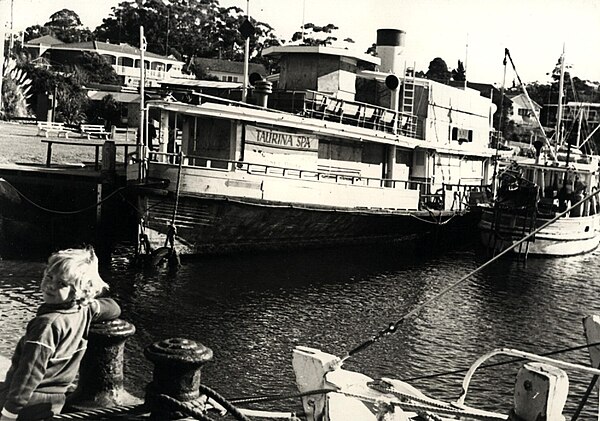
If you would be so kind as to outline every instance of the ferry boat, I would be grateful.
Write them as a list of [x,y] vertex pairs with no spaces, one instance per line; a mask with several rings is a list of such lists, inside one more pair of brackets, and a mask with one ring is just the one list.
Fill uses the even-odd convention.
[[[589,252],[597,248],[600,243],[600,204],[597,194],[600,183],[599,167],[600,158],[592,149],[589,141],[595,130],[585,139],[581,137],[582,120],[588,121],[600,108],[600,104],[586,103],[575,103],[561,104],[564,69],[561,73],[556,132],[552,139],[537,140],[533,144],[535,151],[531,157],[515,156],[509,161],[498,161],[501,166],[498,175],[499,185],[495,199],[491,204],[484,204],[479,225],[483,245],[495,253],[509,248],[518,255],[567,256]],[[571,138],[567,140],[563,133],[572,133]],[[572,127],[562,127],[564,122],[570,122]],[[563,110],[568,111],[563,119]],[[560,61],[564,62],[564,53]]]
[[157,122],[158,148],[154,151],[140,151],[137,164],[128,166],[128,180],[137,186],[141,246],[150,251],[170,249],[180,254],[200,254],[297,247],[406,241],[464,222],[471,204],[485,199],[492,176],[492,161],[495,151],[489,145],[492,109],[492,101],[471,88],[458,88],[415,76],[414,70],[401,63],[405,32],[394,29],[377,30],[377,57],[337,47],[293,45],[266,48],[263,55],[280,57],[280,74],[255,82],[244,102],[244,90],[207,93],[170,87],[166,96],[146,102],[148,120]]

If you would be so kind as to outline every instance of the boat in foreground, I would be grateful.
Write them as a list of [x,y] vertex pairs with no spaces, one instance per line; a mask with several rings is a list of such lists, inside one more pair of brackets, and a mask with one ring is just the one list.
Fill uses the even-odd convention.
[[143,168],[129,165],[129,180],[137,186],[141,244],[153,252],[171,247],[181,254],[199,254],[298,247],[407,241],[464,223],[471,204],[484,199],[491,180],[491,161],[495,151],[489,147],[491,99],[470,88],[457,88],[414,76],[414,70],[399,65],[404,33],[397,30],[379,30],[377,57],[341,48],[296,45],[267,48],[264,54],[281,57],[281,72],[276,79],[257,81],[247,101],[239,101],[240,91],[204,92],[167,87],[168,96],[147,102],[149,120],[158,121],[158,147],[139,163]]
[[[122,352],[113,352],[123,347],[123,328],[131,324],[118,320],[111,325],[99,327],[89,339],[95,345],[86,351],[76,390],[67,399],[67,406],[63,413],[54,416],[53,420],[88,419],[100,420],[121,419],[150,419],[173,420],[188,419],[213,420],[219,415],[243,421],[254,419],[276,419],[316,421],[425,421],[461,420],[564,421],[563,411],[569,395],[569,372],[590,375],[592,379],[587,391],[581,398],[572,420],[576,420],[584,407],[600,371],[600,316],[593,315],[583,318],[583,324],[587,344],[569,350],[588,348],[591,366],[565,361],[508,348],[496,349],[481,355],[464,373],[460,395],[450,402],[433,398],[404,381],[386,377],[375,379],[359,372],[344,369],[343,364],[347,358],[377,342],[379,334],[354,349],[343,359],[315,348],[297,346],[293,351],[292,363],[298,393],[228,400],[211,388],[200,383],[201,367],[212,358],[212,350],[197,342],[181,338],[171,338],[152,344],[145,349],[144,354],[155,365],[152,380],[148,385],[144,401],[129,395],[122,387]],[[524,361],[517,371],[511,410],[495,411],[479,408],[473,403],[466,404],[471,380],[478,368],[486,367],[490,359],[497,356],[511,357],[491,365]],[[280,411],[242,408],[259,402],[285,400],[301,397],[304,414],[299,414],[286,408]],[[0,373],[8,368],[10,361],[0,355]],[[108,364],[112,369],[96,371],[89,368],[98,368],[98,364]],[[115,335],[120,336],[118,341],[105,340]],[[390,328],[379,333],[385,335],[392,333]],[[507,408],[511,399],[506,396]],[[507,369],[499,371],[507,374]],[[100,381],[104,386],[98,387]]]

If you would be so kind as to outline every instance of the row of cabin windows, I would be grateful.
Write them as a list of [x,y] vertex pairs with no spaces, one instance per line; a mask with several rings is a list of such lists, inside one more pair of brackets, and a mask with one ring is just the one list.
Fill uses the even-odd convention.
[[238,77],[236,76],[224,76],[226,75],[222,76],[221,80],[227,82],[238,82]]

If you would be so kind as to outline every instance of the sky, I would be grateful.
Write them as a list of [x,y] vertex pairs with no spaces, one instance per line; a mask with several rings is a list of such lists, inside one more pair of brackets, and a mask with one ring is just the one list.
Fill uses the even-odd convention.
[[[304,22],[322,26],[331,23],[339,27],[335,34],[339,39],[350,38],[355,41],[355,48],[363,52],[376,41],[376,30],[382,28],[400,29],[406,32],[406,44],[403,53],[407,67],[415,66],[417,70],[426,71],[431,60],[440,56],[452,70],[460,59],[465,65],[468,80],[500,86],[504,78],[503,57],[507,47],[516,65],[517,74],[509,67],[506,73],[506,86],[510,86],[518,74],[524,83],[547,81],[561,54],[564,44],[566,61],[573,75],[585,80],[600,81],[600,0],[219,0],[222,6],[237,6],[245,10],[249,6],[250,15],[256,20],[270,24],[278,37],[288,41]],[[13,29],[19,30],[31,25],[45,23],[51,14],[64,8],[76,11],[84,25],[93,30],[120,0],[0,0],[0,19],[10,21],[12,3]]]

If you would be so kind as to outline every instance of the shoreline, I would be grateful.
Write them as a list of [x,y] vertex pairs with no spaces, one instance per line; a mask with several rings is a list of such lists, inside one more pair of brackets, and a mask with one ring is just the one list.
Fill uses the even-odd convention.
[[[46,163],[46,158],[47,144],[41,141],[46,137],[36,135],[38,132],[37,125],[18,122],[0,121],[0,165],[11,164],[25,165],[30,164],[40,165]],[[52,160],[53,163],[66,165],[77,165],[89,163],[94,161],[94,148],[69,145],[58,145],[53,147]],[[74,131],[70,139],[81,141],[88,138],[83,137]],[[117,150],[117,159],[122,159],[122,151]],[[57,136],[51,136],[52,140]],[[136,144],[132,140],[132,145]],[[64,140],[63,136],[59,139]]]

